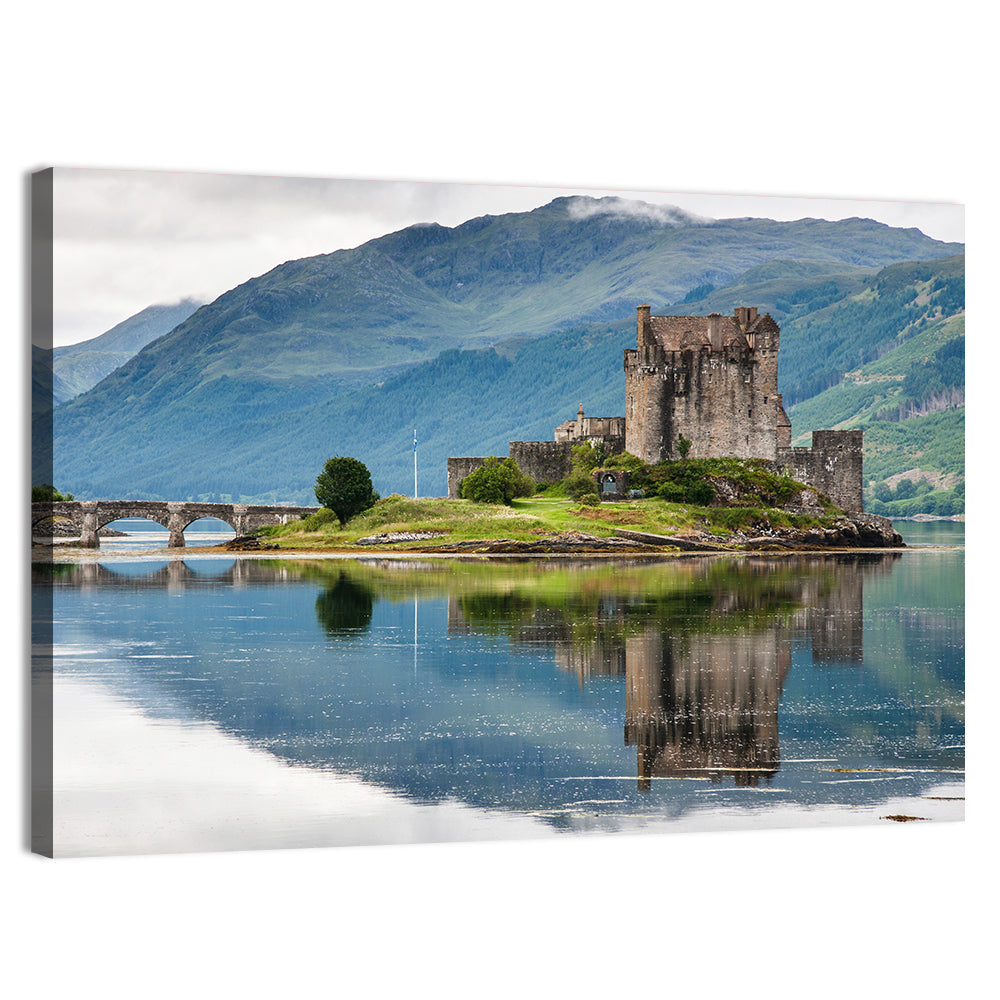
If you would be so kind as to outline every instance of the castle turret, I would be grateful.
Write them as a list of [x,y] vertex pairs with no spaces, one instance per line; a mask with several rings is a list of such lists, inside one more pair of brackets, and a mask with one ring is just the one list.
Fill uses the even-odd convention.
[[651,307],[646,304],[637,306],[637,346],[640,350],[652,342],[651,327]]

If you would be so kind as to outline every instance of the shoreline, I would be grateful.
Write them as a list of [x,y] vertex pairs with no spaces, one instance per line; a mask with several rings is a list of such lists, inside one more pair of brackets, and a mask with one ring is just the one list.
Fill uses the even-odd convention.
[[828,546],[794,549],[776,547],[769,549],[721,549],[709,551],[694,551],[643,549],[606,550],[581,548],[572,551],[542,552],[437,551],[433,549],[372,548],[340,549],[283,548],[270,550],[249,550],[227,549],[225,545],[166,548],[124,552],[59,545],[60,546],[32,546],[31,563],[116,561],[179,560],[194,557],[224,557],[236,559],[374,560],[396,559],[485,560],[564,560],[582,558],[617,560],[625,559],[666,560],[712,558],[732,556],[755,558],[837,556],[854,553],[865,554],[880,554],[957,549],[965,546],[834,547]]
[[[710,556],[766,557],[898,553],[910,548],[886,518],[861,514],[824,529],[779,529],[753,536],[738,532],[720,537],[701,532],[668,535],[615,527],[607,536],[571,529],[529,539],[501,537],[448,540],[447,532],[390,532],[333,546],[302,544],[278,545],[251,535],[174,548],[166,547],[115,550],[114,545],[83,548],[77,539],[53,538],[43,542],[31,540],[31,562],[92,562],[100,560],[169,560],[223,556],[233,558],[326,560],[447,559],[626,559],[664,560]],[[921,550],[965,548],[953,545],[917,545]],[[964,522],[964,516],[958,515],[933,521]],[[907,519],[916,522],[932,519],[920,518]]]

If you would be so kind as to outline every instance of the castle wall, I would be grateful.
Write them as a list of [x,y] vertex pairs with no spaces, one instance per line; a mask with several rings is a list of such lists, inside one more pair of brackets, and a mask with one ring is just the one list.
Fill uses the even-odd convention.
[[459,499],[458,487],[461,480],[485,463],[487,457],[448,457],[447,462],[448,496],[451,499]]
[[625,350],[626,412],[625,450],[649,462],[659,462],[670,455],[670,441],[675,440],[672,423],[672,407],[664,404],[673,388],[666,385],[667,374],[658,372],[657,365],[665,353],[653,344],[633,350]]
[[[566,477],[572,469],[571,442],[538,442],[516,441],[509,443],[509,454],[523,473],[538,483],[550,483],[559,481]],[[486,456],[474,457],[449,457],[447,461],[448,477],[448,498],[459,499],[459,485],[462,479],[485,463]]]
[[681,435],[692,442],[689,457],[727,457],[775,459],[780,401],[776,388],[776,361],[772,351],[753,351],[727,347],[720,351],[704,348],[666,352],[655,345],[625,351],[626,397],[626,450],[651,463],[679,457],[676,446]]
[[572,470],[572,444],[568,442],[540,442],[514,441],[509,443],[509,453],[522,472],[538,483],[552,483],[564,479]]
[[812,447],[782,449],[777,459],[792,478],[808,484],[827,496],[833,503],[849,512],[863,512],[863,430],[818,430],[812,432]]

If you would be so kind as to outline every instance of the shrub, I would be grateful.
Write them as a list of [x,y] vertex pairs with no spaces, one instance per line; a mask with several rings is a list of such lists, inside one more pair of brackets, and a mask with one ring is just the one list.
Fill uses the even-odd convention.
[[575,444],[569,449],[573,456],[573,470],[581,469],[585,472],[592,472],[603,463],[610,450],[604,442],[600,441],[596,444],[590,441],[583,441],[579,444]]
[[31,491],[31,502],[51,502],[72,501],[74,498],[71,493],[64,494],[59,491],[49,484],[33,485]]
[[573,500],[579,500],[588,496],[599,497],[599,492],[597,484],[592,478],[589,473],[582,468],[575,468],[562,483],[565,494]]
[[459,486],[460,497],[479,503],[496,503],[509,505],[515,497],[531,496],[535,491],[534,482],[522,472],[512,458],[499,459],[495,456],[489,456],[485,462],[462,480]]
[[716,498],[716,492],[711,483],[704,479],[695,478],[666,481],[656,491],[657,496],[670,502],[683,503],[688,503],[699,506],[707,506],[713,503]]
[[321,505],[335,513],[342,527],[352,517],[368,509],[378,501],[379,495],[374,491],[369,471],[363,463],[351,457],[336,456],[327,460],[322,471],[317,478],[315,489],[316,498]]

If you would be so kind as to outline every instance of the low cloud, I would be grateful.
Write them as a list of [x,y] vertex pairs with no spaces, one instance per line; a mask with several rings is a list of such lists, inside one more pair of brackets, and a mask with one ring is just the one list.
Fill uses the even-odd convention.
[[702,224],[714,221],[710,218],[687,212],[676,206],[667,204],[657,205],[613,196],[598,198],[581,196],[568,199],[567,211],[572,218],[580,220],[602,215],[632,218],[641,218],[663,225],[677,225]]

